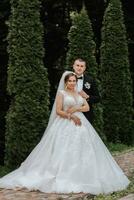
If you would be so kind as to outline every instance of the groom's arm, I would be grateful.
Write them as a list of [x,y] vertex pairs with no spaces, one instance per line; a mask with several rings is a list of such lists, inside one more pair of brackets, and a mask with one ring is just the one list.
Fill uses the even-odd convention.
[[91,89],[91,93],[87,95],[89,95],[89,99],[88,97],[87,100],[90,106],[90,104],[92,104],[100,102],[100,95],[95,81],[93,80],[92,79]]

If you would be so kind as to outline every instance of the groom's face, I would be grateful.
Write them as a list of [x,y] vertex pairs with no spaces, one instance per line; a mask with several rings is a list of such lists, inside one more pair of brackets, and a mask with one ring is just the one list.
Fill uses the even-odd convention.
[[81,76],[84,72],[86,69],[86,65],[84,61],[75,60],[73,67],[74,71],[75,72],[77,76]]

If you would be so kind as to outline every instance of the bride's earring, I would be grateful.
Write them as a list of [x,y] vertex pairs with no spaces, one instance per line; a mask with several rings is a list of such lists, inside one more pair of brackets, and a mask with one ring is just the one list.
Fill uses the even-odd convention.
[[65,84],[65,89],[67,89],[67,84]]

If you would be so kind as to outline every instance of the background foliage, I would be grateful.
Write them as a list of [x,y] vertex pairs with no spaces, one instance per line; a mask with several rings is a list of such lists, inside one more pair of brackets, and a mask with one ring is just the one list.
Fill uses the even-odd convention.
[[[44,90],[43,85],[48,83],[48,77],[50,82],[50,91],[49,93],[51,98],[49,99],[52,106],[58,81],[64,69],[66,54],[68,50],[68,32],[72,24],[70,16],[70,11],[80,11],[83,6],[83,0],[76,0],[66,1],[60,0],[56,1],[50,0],[42,0],[37,10],[40,11],[41,17],[38,12],[37,20],[41,20],[44,26],[38,24],[33,12],[30,16],[32,20],[32,25],[29,21],[28,16],[25,12],[23,17],[22,10],[21,11],[21,16],[19,16],[18,21],[20,24],[14,21],[16,28],[19,24],[19,29],[24,31],[24,35],[16,30],[10,38],[10,33],[7,24],[12,8],[12,2],[15,9],[17,1],[4,0],[0,2],[0,134],[0,164],[3,164],[4,159],[5,133],[5,116],[10,105],[12,105],[9,112],[14,112],[13,107],[16,106],[17,112],[25,112],[21,107],[20,105],[24,105],[25,100],[32,102],[31,105],[26,104],[25,106],[26,110],[33,109],[34,115],[35,113],[33,107],[37,103],[35,96],[39,95],[39,99],[41,91],[44,96]],[[95,56],[97,60],[97,64],[100,65],[100,56],[101,34],[102,20],[109,1],[105,1],[101,0],[97,1],[91,0],[92,1],[86,0],[84,2],[93,30],[93,39],[96,44]],[[126,39],[128,46],[131,78],[133,78],[134,48],[134,9],[131,1],[122,0],[125,24],[127,29],[126,35]],[[7,86],[7,63],[12,67],[11,74],[15,73],[15,79],[21,81],[22,85],[17,84],[17,82],[12,83],[9,78],[8,83],[11,83],[10,87],[8,86],[9,95],[6,90]],[[42,85],[35,94],[33,93],[32,99],[27,98],[28,94],[30,96],[32,92],[30,88],[25,90],[23,83],[27,86],[25,80],[30,72],[32,79],[29,81],[33,88],[36,88],[36,85]],[[31,24],[34,28],[36,22],[39,27],[40,33],[34,32],[27,32],[26,29],[30,31]],[[32,63],[32,72],[30,69],[31,64],[25,67],[24,74],[22,73],[22,69],[18,69],[17,66],[27,63]],[[28,59],[24,59],[24,63],[20,63],[22,58],[17,55],[21,53],[29,53]],[[14,44],[16,45],[18,51],[15,52],[15,55],[12,54],[13,49],[7,51],[8,42],[10,47]],[[40,125],[37,119],[38,123],[42,130],[39,130],[36,142],[44,129],[47,120],[45,120],[41,126]],[[16,94],[15,87],[21,88],[24,93],[18,96]],[[29,55],[30,48],[26,44],[27,42],[35,48]],[[33,52],[39,56],[34,63],[31,56],[36,57]],[[22,37],[20,42],[18,39],[19,34],[26,37],[27,41]],[[12,120],[13,115],[12,115],[8,114],[7,120]],[[35,5],[33,1],[28,8],[30,12],[33,5]],[[48,92],[45,87],[47,100],[46,101],[48,107]],[[47,119],[47,115],[43,116],[40,112],[40,118]],[[33,37],[32,33],[34,33],[34,41],[29,40],[28,38]],[[26,17],[29,26],[26,26],[24,17]],[[23,43],[24,51],[18,46]],[[39,52],[44,52],[43,44],[45,48],[45,56]],[[28,0],[20,1],[27,5]],[[96,76],[100,78],[100,71],[98,71]],[[20,121],[25,121],[23,116],[21,116]],[[12,62],[9,54],[14,56]],[[39,80],[33,84],[33,79]],[[11,39],[14,34],[15,41]],[[20,77],[20,72],[25,76]],[[48,75],[44,67],[47,67]],[[9,31],[8,41],[6,40]],[[16,59],[16,54],[20,59]],[[39,62],[40,59],[45,62]],[[34,126],[32,124],[29,130]],[[40,39],[36,40],[39,35]],[[12,86],[16,83],[16,87]],[[40,37],[42,34],[43,40]],[[15,116],[17,121],[19,119]],[[10,29],[12,25],[10,23]],[[15,65],[13,64],[15,59]],[[38,73],[39,70],[42,73]],[[43,81],[41,78],[43,75]]]
[[102,95],[104,111],[103,110],[104,128],[104,132],[107,137],[108,141],[117,142],[121,142],[131,144],[133,144],[134,140],[132,126],[132,112],[133,114],[132,106],[133,102],[132,95],[132,82],[131,78],[129,62],[128,57],[128,48],[126,36],[126,30],[124,24],[122,8],[121,4],[119,0],[110,0],[107,8],[105,12],[102,29],[101,56],[100,74],[102,86]]
[[47,75],[47,71],[44,66],[43,61],[44,53],[42,35],[43,37],[43,27],[40,21],[40,4],[38,0],[32,2],[29,0],[21,1],[17,1],[11,0],[11,15],[8,24],[9,29],[8,38],[8,51],[9,55],[8,72],[8,81],[7,86],[8,92],[11,98],[11,102],[9,110],[6,117],[6,121],[5,150],[5,160],[6,165],[13,168],[20,164],[31,151],[40,139],[42,135],[47,124],[48,117],[49,113],[48,104],[49,106],[49,85]]

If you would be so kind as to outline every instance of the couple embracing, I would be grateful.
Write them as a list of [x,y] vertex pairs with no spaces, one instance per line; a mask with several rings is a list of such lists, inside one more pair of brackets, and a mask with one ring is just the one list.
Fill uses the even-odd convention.
[[98,103],[100,100],[100,96],[97,87],[96,83],[92,76],[89,76],[89,75],[85,73],[86,67],[86,62],[80,58],[79,58],[75,60],[73,66],[73,70],[77,77],[77,90],[80,95],[85,99],[86,99],[87,103],[88,103],[90,108],[89,111],[85,112],[84,113],[85,116],[92,125],[92,123],[94,118],[93,109],[93,105],[94,103]]
[[48,193],[77,193],[81,192],[96,195],[101,194],[105,194],[125,189],[129,185],[129,181],[108,150],[95,130],[91,123],[93,119],[93,111],[92,104],[99,102],[100,98],[95,82],[92,78],[84,74],[86,67],[85,61],[78,59],[75,61],[73,66],[74,72],[65,72],[62,76],[58,88],[53,108],[50,116],[48,125],[41,140],[26,159],[20,166],[20,167],[0,179],[0,188],[14,189],[19,188],[26,188],[29,190],[39,190]]

